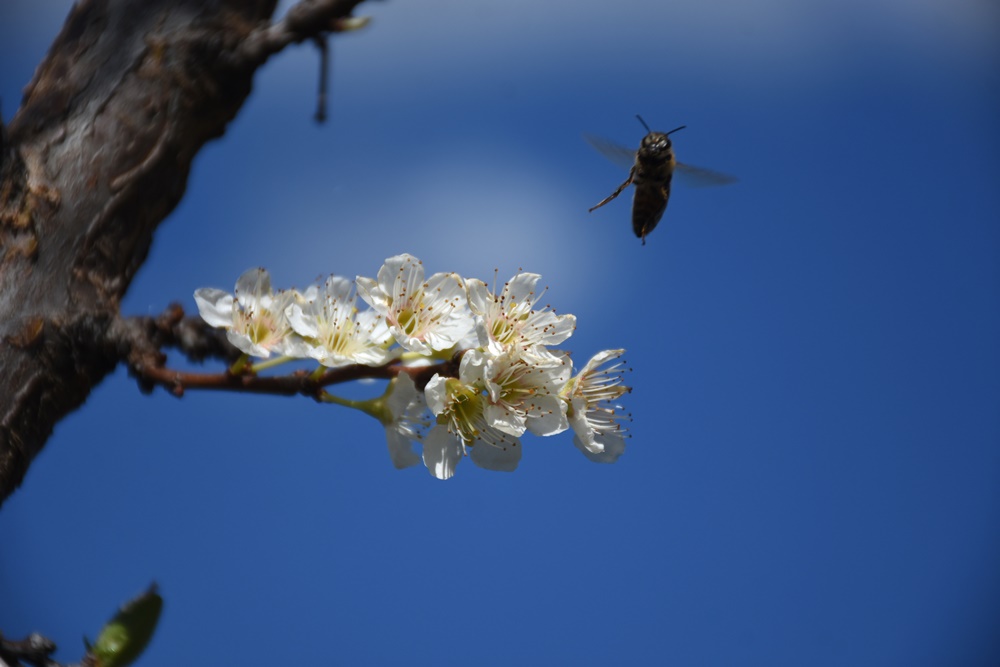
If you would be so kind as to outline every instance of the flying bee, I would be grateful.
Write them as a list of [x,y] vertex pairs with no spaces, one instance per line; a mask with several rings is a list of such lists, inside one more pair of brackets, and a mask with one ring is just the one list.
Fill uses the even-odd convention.
[[669,199],[672,178],[675,172],[695,186],[725,185],[737,181],[734,177],[721,173],[678,162],[675,158],[669,136],[687,126],[681,126],[665,133],[652,131],[638,114],[638,119],[648,133],[642,140],[637,152],[600,138],[585,135],[585,139],[596,149],[614,162],[630,168],[629,176],[613,193],[588,211],[592,212],[613,200],[630,184],[635,184],[632,213],[632,224],[635,235],[645,244],[645,238],[656,226],[662,217]]

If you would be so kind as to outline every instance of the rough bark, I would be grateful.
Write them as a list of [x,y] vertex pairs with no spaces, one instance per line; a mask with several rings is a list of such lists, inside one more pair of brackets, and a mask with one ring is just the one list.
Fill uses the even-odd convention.
[[132,279],[147,256],[157,226],[182,199],[193,158],[205,143],[223,133],[250,93],[255,69],[287,45],[331,33],[361,0],[316,0],[299,2],[280,23],[269,23],[276,0],[84,0],[76,5],[25,92],[22,105],[5,130],[0,122],[0,378],[0,504],[16,489],[58,421],[85,401],[90,391],[129,354],[115,333],[119,321],[119,304]]

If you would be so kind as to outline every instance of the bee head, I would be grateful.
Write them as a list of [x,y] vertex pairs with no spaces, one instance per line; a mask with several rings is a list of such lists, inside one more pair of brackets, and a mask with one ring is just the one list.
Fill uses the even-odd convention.
[[651,131],[640,115],[635,116],[642,124],[648,133],[643,139],[641,143],[640,150],[650,154],[658,154],[666,152],[670,150],[672,146],[669,136],[671,134],[685,128],[687,126],[681,126],[665,133]]
[[642,140],[641,145],[641,149],[650,153],[661,153],[671,149],[672,144],[666,133],[654,132],[649,132]]

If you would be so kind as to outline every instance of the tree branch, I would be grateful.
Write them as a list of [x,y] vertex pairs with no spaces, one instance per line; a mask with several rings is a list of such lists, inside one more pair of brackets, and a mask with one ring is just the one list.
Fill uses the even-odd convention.
[[[109,329],[119,321],[118,306],[135,273],[146,259],[155,230],[183,196],[192,161],[205,143],[221,135],[249,95],[256,69],[285,46],[344,29],[358,0],[302,0],[277,24],[268,22],[277,0],[83,0],[74,5],[63,28],[26,90],[21,106],[5,131],[0,123],[0,378],[0,504],[15,490],[58,421],[85,401],[90,391],[124,358],[122,349],[109,345]],[[192,329],[175,322],[174,341],[191,355],[221,356],[229,353],[210,346],[199,352]]]
[[51,659],[51,655],[56,651],[56,644],[38,633],[34,633],[19,641],[6,639],[0,635],[0,665],[18,667],[22,661],[38,667],[61,667],[60,664]]
[[252,62],[262,62],[272,55],[279,52],[289,45],[317,37],[328,32],[339,32],[345,29],[343,21],[362,0],[303,0],[292,7],[281,21],[255,30],[247,37],[242,46],[243,57]]
[[172,304],[164,313],[156,317],[118,318],[107,328],[105,346],[108,352],[125,360],[131,374],[138,379],[141,388],[147,392],[159,385],[180,398],[187,390],[218,390],[287,396],[300,395],[320,400],[324,387],[362,379],[392,379],[402,372],[410,374],[418,388],[423,389],[435,374],[457,377],[462,353],[448,360],[427,366],[411,367],[395,361],[378,366],[352,365],[329,369],[318,375],[302,370],[279,376],[261,376],[249,370],[241,373],[225,371],[217,373],[202,373],[174,370],[167,367],[163,348],[176,348],[194,362],[214,357],[233,364],[242,354],[226,340],[224,331],[211,327],[199,318],[185,317],[183,309],[177,304]]

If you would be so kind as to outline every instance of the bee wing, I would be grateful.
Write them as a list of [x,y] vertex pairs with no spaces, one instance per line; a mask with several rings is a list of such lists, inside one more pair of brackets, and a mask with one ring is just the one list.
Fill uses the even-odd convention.
[[691,165],[678,162],[676,165],[675,172],[686,185],[694,187],[703,187],[725,185],[734,183],[738,180],[736,177],[723,173]]
[[629,170],[635,163],[636,155],[636,151],[617,144],[606,139],[584,133],[583,137],[591,146],[612,162],[621,166]]

